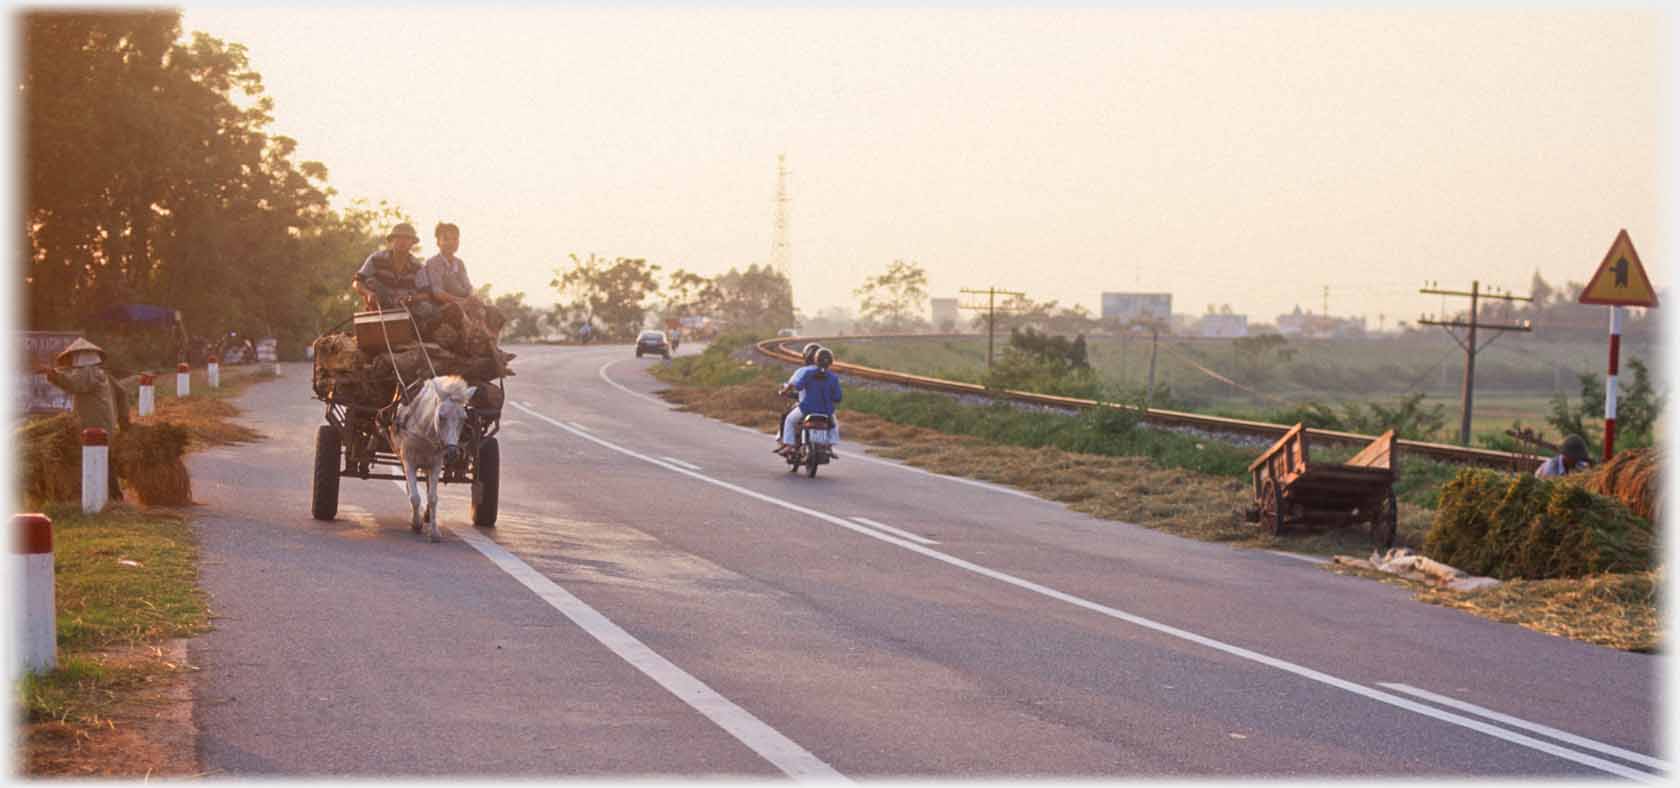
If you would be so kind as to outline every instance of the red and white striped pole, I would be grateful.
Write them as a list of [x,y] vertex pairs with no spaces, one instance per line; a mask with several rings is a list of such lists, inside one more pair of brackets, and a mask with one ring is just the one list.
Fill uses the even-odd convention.
[[1605,391],[1606,395],[1605,406],[1605,426],[1603,456],[1605,463],[1610,460],[1614,453],[1615,425],[1617,406],[1617,379],[1623,306],[1611,306],[1609,363]]
[[219,361],[218,357],[214,355],[209,355],[207,362],[207,378],[209,389],[215,389],[219,388]]
[[139,383],[138,406],[138,415],[142,417],[152,415],[155,409],[155,397],[154,376],[150,373],[141,373]]
[[185,362],[180,362],[177,366],[177,374],[176,391],[177,397],[186,397],[190,395],[190,366]]
[[14,599],[19,600],[17,627],[18,656],[11,667],[14,679],[25,672],[45,673],[56,669],[56,617],[54,591],[54,563],[51,520],[42,513],[16,514],[13,519],[13,553],[20,560],[14,560],[16,583]]
[[82,430],[82,508],[85,513],[96,513],[104,510],[109,500],[108,475],[109,449],[107,432],[103,429],[95,427]]

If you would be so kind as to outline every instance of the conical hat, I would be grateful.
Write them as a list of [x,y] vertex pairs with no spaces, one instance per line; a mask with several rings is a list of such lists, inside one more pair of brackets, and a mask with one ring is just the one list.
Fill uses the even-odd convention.
[[75,354],[82,351],[90,351],[98,353],[102,364],[106,357],[105,351],[84,338],[78,337],[73,343],[55,357],[55,363],[59,366],[69,366]]

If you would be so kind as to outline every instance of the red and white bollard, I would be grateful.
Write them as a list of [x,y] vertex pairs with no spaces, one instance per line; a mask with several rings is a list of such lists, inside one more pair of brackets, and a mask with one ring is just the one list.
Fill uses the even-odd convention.
[[155,409],[155,397],[154,376],[150,373],[141,373],[139,381],[138,408],[138,415],[142,417],[152,415]]
[[185,361],[177,364],[177,373],[176,392],[178,397],[186,397],[190,395],[190,367]]
[[109,501],[108,476],[109,451],[108,434],[104,429],[95,427],[82,430],[82,508],[85,513],[97,513],[103,511]]
[[207,378],[209,389],[215,389],[219,388],[219,361],[217,356],[211,354],[207,361]]
[[282,371],[280,362],[276,359],[273,363],[273,374],[276,378],[282,376]]
[[41,513],[15,514],[13,521],[15,599],[19,600],[16,635],[18,644],[18,656],[12,664],[12,677],[16,678],[27,672],[44,673],[56,669],[56,617],[54,591],[54,563],[51,520]]

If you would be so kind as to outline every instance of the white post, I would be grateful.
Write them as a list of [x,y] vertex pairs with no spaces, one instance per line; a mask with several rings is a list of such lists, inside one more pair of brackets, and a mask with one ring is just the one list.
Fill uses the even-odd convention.
[[217,357],[213,355],[208,358],[207,367],[207,378],[209,388],[214,389],[219,388],[219,362]]
[[177,376],[176,391],[177,397],[183,398],[190,395],[190,368],[187,363],[182,362],[177,365]]
[[142,417],[152,415],[155,409],[155,397],[154,376],[149,373],[142,373],[140,379],[138,402],[138,415]]
[[45,673],[56,669],[56,616],[54,592],[54,563],[51,520],[41,513],[14,515],[13,522],[15,597],[19,602],[16,635],[19,646],[17,658],[12,662],[12,677],[16,679],[26,672]]
[[276,359],[273,363],[273,372],[274,376],[279,377],[283,375],[280,362]]
[[95,427],[82,430],[82,508],[85,513],[98,513],[106,507],[109,498],[108,479],[108,468],[109,456],[108,435],[105,430]]

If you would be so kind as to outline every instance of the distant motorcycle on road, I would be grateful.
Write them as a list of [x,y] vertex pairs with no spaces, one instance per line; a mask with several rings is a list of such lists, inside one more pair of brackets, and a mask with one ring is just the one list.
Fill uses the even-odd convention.
[[[802,466],[806,469],[808,477],[815,478],[818,466],[827,464],[834,458],[830,437],[834,419],[824,414],[808,414],[803,416],[795,433],[796,443],[782,455],[789,464],[791,473],[798,473]],[[790,388],[784,387],[782,396],[797,397]]]

